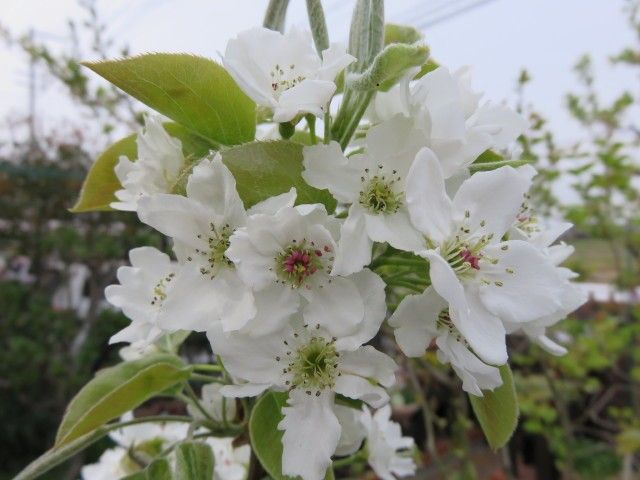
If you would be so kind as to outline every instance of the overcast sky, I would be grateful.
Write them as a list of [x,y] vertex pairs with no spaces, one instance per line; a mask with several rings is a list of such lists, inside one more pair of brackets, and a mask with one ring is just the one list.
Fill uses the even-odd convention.
[[[616,68],[607,65],[607,57],[634,42],[622,10],[625,0],[486,0],[475,8],[426,28],[424,33],[435,58],[441,63],[454,68],[466,65],[473,65],[475,86],[493,100],[513,99],[515,80],[522,67],[528,67],[534,78],[527,97],[552,120],[552,125],[561,138],[570,141],[577,137],[578,131],[564,111],[564,94],[577,86],[570,69],[581,54],[588,52],[594,57],[599,75],[598,87],[604,95],[613,96],[626,87],[637,90],[637,79]],[[224,49],[227,40],[239,31],[261,23],[266,0],[99,0],[98,6],[109,27],[108,33],[119,42],[130,46],[132,53],[155,51],[184,51],[215,57]],[[66,33],[66,19],[81,14],[75,0],[1,0],[0,23],[16,34],[34,28],[39,36],[55,45],[63,45],[58,38]],[[2,45],[0,49],[0,119],[10,115],[16,117],[27,110],[26,65],[23,57]],[[387,0],[387,21],[401,23],[423,23],[440,17],[456,7],[472,3],[477,0]],[[40,75],[38,112],[42,129],[78,115],[60,93],[61,89]],[[332,42],[346,38],[353,0],[325,0]],[[304,1],[291,0],[288,24],[306,25]]]

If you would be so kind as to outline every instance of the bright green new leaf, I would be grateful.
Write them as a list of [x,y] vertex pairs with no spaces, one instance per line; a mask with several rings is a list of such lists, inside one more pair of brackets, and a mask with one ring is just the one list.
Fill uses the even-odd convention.
[[493,391],[483,391],[484,397],[469,395],[470,401],[474,412],[492,449],[496,450],[506,444],[517,426],[519,413],[517,397],[510,368],[508,364],[499,367],[503,382],[501,386]]
[[182,442],[176,449],[176,461],[175,480],[213,480],[214,468],[214,456],[211,447],[205,443],[201,442]]
[[178,122],[189,130],[213,142],[228,145],[240,144],[254,139],[256,126],[255,103],[245,95],[224,68],[210,59],[186,54],[154,53],[118,60],[83,63],[89,68],[107,80],[155,110]]
[[308,185],[302,178],[302,145],[289,141],[271,141],[269,142],[254,142],[228,149],[221,152],[223,161],[234,175],[238,192],[247,208],[272,196],[288,192],[292,186],[297,189],[297,204],[323,203],[331,213],[335,208],[336,202],[328,191],[317,189]]
[[411,45],[399,43],[394,43],[384,48],[384,50],[377,55],[368,69],[360,74],[349,74],[347,77],[347,82],[350,88],[359,91],[363,91],[380,90],[385,91],[392,87],[405,73],[409,69],[413,67],[421,67],[426,61],[430,52],[426,45]]
[[423,39],[423,34],[418,30],[411,26],[392,24],[386,24],[384,28],[384,42],[385,46],[394,43],[412,44]]
[[[102,153],[94,163],[85,179],[77,202],[71,211],[75,213],[94,211],[102,211],[111,210],[110,203],[116,200],[114,193],[122,187],[115,174],[114,169],[122,155],[134,161],[137,157],[136,134],[132,134],[117,142]],[[165,123],[164,127],[170,135],[179,139],[182,143],[183,152],[188,161],[196,159],[207,154],[214,146],[205,140],[191,133],[183,127],[174,123]]]
[[144,470],[135,473],[122,478],[121,480],[174,480],[169,462],[164,458],[159,458],[150,463]]
[[282,440],[283,432],[277,429],[277,426],[283,417],[281,410],[286,404],[288,396],[286,393],[274,392],[268,392],[259,399],[252,411],[249,426],[249,430],[251,442],[254,451],[261,464],[270,476],[275,480],[282,480],[286,478],[282,473]]
[[149,355],[139,360],[122,363],[98,372],[94,378],[81,389],[68,406],[56,436],[55,449],[60,447],[133,409],[148,399],[189,378],[190,370],[177,356],[166,354]]

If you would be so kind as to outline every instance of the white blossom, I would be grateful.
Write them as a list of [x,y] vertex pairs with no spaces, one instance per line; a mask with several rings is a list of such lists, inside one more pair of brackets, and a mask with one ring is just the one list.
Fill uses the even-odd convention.
[[[368,270],[347,276],[334,275],[332,271],[335,260],[336,242],[340,225],[336,218],[328,215],[323,205],[317,204],[280,209],[275,215],[255,214],[248,219],[245,227],[236,231],[231,237],[227,256],[235,263],[239,277],[257,293],[266,299],[264,309],[259,313],[264,321],[252,323],[251,333],[255,335],[272,332],[280,328],[287,319],[301,308],[306,322],[312,326],[321,325],[337,336],[345,336],[359,329],[366,311],[365,298],[376,296],[370,300],[384,309],[384,284],[377,275]],[[362,288],[363,284],[373,284],[376,288],[368,291]]]
[[237,447],[233,447],[234,438],[216,438],[208,437],[204,440],[211,448],[213,452],[215,461],[214,472],[214,480],[243,480],[247,478],[248,469],[250,458],[251,448],[248,444]]
[[[184,266],[175,280],[173,288],[175,293],[165,302],[159,324],[164,328],[171,331],[182,329],[204,331],[214,322],[222,322],[225,331],[237,330],[245,326],[250,320],[259,321],[256,316],[261,314],[257,306],[271,302],[273,298],[266,298],[256,295],[241,282],[227,253],[231,234],[247,223],[247,213],[236,190],[234,178],[217,153],[212,159],[203,159],[194,169],[187,182],[185,196],[170,194],[158,194],[146,197],[139,202],[139,215],[141,220],[174,240],[174,250],[178,259]],[[255,206],[252,212],[274,212],[283,207],[291,206],[295,199],[295,189],[287,193],[271,198]]]
[[317,116],[323,115],[327,104],[336,90],[335,79],[338,73],[356,59],[352,56],[346,53],[344,46],[335,43],[322,52],[322,58],[315,52],[310,32],[292,28],[285,34],[260,27],[255,27],[240,34],[228,42],[223,61],[224,65],[243,91],[259,105],[273,109],[273,118],[275,122],[284,122],[292,120],[299,113],[311,113]]
[[[395,328],[395,337],[399,347],[409,357],[420,357],[434,340],[438,348],[438,359],[443,363],[450,363],[454,370],[463,382],[463,389],[468,392],[477,396],[483,396],[482,390],[492,390],[503,384],[498,368],[487,364],[482,361],[470,350],[467,342],[457,329],[451,320],[446,300],[439,296],[433,288],[429,287],[422,294],[406,296],[399,305],[389,320],[389,324]],[[471,316],[475,315],[472,310]]]
[[129,255],[131,266],[120,267],[116,273],[120,284],[106,287],[105,292],[106,299],[113,305],[121,309],[126,316],[131,320],[131,324],[111,337],[110,343],[129,342],[136,351],[144,351],[165,332],[158,324],[158,319],[162,313],[166,300],[171,294],[178,269],[178,265],[170,260],[169,256],[152,247],[141,247],[130,250]]
[[586,293],[570,281],[578,276],[569,269],[559,266],[574,252],[574,247],[563,243],[554,244],[558,238],[571,228],[572,224],[565,222],[554,222],[547,227],[541,225],[538,218],[532,211],[527,202],[524,202],[510,231],[510,238],[526,240],[541,252],[556,268],[557,273],[563,280],[560,291],[561,299],[560,305],[556,311],[524,324],[505,322],[507,332],[511,333],[521,330],[533,341],[549,353],[558,356],[568,353],[565,347],[552,340],[547,334],[546,329],[554,325],[585,303],[587,299]]
[[516,216],[536,170],[528,166],[518,168],[504,167],[488,172],[477,173],[462,183],[452,200],[447,194],[440,164],[430,150],[424,149],[418,154],[409,174],[407,201],[412,223],[425,235],[426,247],[416,253],[429,260],[431,281],[436,292],[448,302],[451,321],[481,359],[491,365],[502,365],[507,359],[504,322],[523,324],[557,311],[561,304],[560,288],[563,282],[555,267],[537,248],[522,240],[501,241]]
[[136,471],[127,470],[126,465],[123,461],[127,456],[127,450],[120,447],[115,447],[104,450],[99,459],[96,463],[86,465],[82,467],[81,472],[82,480],[110,480],[122,478]]
[[414,444],[413,438],[402,436],[400,425],[390,420],[391,414],[391,409],[389,405],[385,405],[372,415],[369,409],[363,406],[361,418],[361,422],[366,430],[366,441],[369,464],[380,478],[384,480],[395,480],[395,478],[415,475],[416,467],[411,455]]
[[396,115],[392,119],[371,128],[367,134],[365,142],[365,152],[346,157],[336,141],[329,144],[305,147],[303,151],[305,169],[302,177],[311,185],[321,189],[328,189],[339,202],[350,205],[348,216],[341,229],[338,253],[333,269],[334,273],[347,274],[358,271],[371,261],[372,242],[387,242],[394,247],[405,250],[417,250],[422,243],[422,235],[411,225],[405,197],[409,170],[416,154],[423,145],[420,133],[412,127],[412,121]]
[[394,383],[395,362],[389,357],[370,346],[360,346],[377,333],[385,313],[376,309],[367,314],[363,331],[357,334],[358,341],[344,337],[336,338],[323,328],[307,325],[299,317],[282,331],[261,337],[259,341],[238,333],[224,335],[219,326],[208,333],[214,351],[220,355],[226,368],[238,384],[223,387],[222,394],[232,396],[256,396],[265,390],[288,391],[288,405],[283,408],[284,417],[277,428],[284,430],[282,466],[283,473],[291,476],[300,475],[305,480],[321,480],[339,443],[341,427],[335,412],[334,398],[336,393],[366,402],[375,407],[383,406],[389,398],[385,390]]
[[415,72],[411,72],[389,92],[379,92],[374,102],[374,120],[385,120],[396,114],[401,114],[410,118],[423,135],[427,146],[432,149],[440,160],[445,178],[460,174],[485,151],[492,148],[503,149],[509,146],[526,128],[526,121],[518,114],[505,106],[488,103],[479,104],[482,95],[471,90],[470,70],[466,67],[452,74],[444,67],[439,67],[410,84]]
[[185,160],[180,140],[171,136],[167,133],[158,117],[150,115],[145,117],[145,129],[139,133],[136,140],[138,156],[137,160],[132,162],[125,156],[121,156],[115,168],[115,173],[123,188],[114,193],[118,201],[111,203],[111,207],[118,210],[136,211],[138,202],[142,198],[148,195],[159,193],[170,192],[175,185],[185,164]]
[[[220,391],[223,386],[218,383],[211,383],[203,386],[201,390],[201,395],[200,404],[205,411],[214,421],[221,422],[225,420],[230,421],[234,419],[236,415],[236,405],[234,400],[229,400],[224,398]],[[202,420],[206,418],[204,414],[197,408],[189,403],[187,410],[192,417]]]

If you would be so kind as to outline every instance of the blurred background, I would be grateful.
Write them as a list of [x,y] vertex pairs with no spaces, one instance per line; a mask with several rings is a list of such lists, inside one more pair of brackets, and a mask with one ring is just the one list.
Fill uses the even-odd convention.
[[[567,265],[578,273],[591,301],[554,329],[553,336],[570,351],[564,358],[551,357],[522,338],[511,338],[510,349],[521,408],[521,424],[507,448],[495,454],[489,450],[452,375],[430,355],[402,368],[400,383],[414,387],[419,394],[396,394],[394,414],[422,450],[419,478],[474,479],[640,479],[640,122],[640,5],[635,0],[395,0],[387,2],[387,22],[412,25],[421,29],[436,61],[453,69],[466,65],[473,66],[475,87],[495,102],[505,101],[530,119],[531,128],[511,153],[531,160],[542,173],[537,180],[535,202],[540,216],[569,219],[577,226],[563,239],[577,250]],[[66,210],[73,205],[86,171],[99,152],[119,138],[139,128],[145,108],[81,68],[77,62],[155,51],[183,51],[218,58],[228,39],[241,30],[261,24],[266,0],[0,0],[0,323],[0,480],[9,478],[50,446],[61,415],[71,396],[99,369],[118,361],[118,351],[107,339],[128,321],[105,305],[103,293],[131,248],[147,244],[167,249],[159,236],[122,211],[73,215]],[[353,2],[345,0],[324,1],[332,42],[346,39]],[[95,459],[104,445],[98,445],[84,456],[58,469],[49,479],[76,479],[81,465]],[[287,24],[306,25],[304,1],[291,1]],[[208,348],[204,339],[193,335],[186,347],[195,354]]]

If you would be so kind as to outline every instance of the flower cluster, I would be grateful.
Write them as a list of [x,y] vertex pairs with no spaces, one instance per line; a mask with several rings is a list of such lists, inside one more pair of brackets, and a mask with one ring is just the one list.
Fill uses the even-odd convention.
[[[130,251],[131,264],[117,271],[120,284],[107,287],[107,299],[131,318],[131,324],[112,338],[112,342],[127,342],[141,350],[167,334],[183,330],[204,332],[233,382],[219,389],[227,397],[255,397],[267,391],[287,393],[287,404],[282,409],[282,473],[310,480],[322,479],[334,456],[351,455],[366,437],[369,464],[384,479],[412,474],[415,468],[409,454],[395,454],[413,445],[390,420],[389,389],[395,382],[396,361],[370,344],[386,320],[394,331],[399,349],[408,356],[422,356],[427,348],[437,348],[439,361],[451,364],[467,392],[479,396],[502,385],[499,367],[508,361],[506,334],[520,330],[554,355],[564,350],[545,335],[547,329],[585,301],[571,281],[573,273],[560,265],[571,251],[566,245],[551,245],[568,226],[546,227],[533,215],[528,195],[536,171],[530,166],[504,166],[471,174],[470,167],[485,150],[507,148],[527,127],[521,116],[503,106],[483,103],[470,86],[468,69],[453,73],[441,66],[416,80],[412,70],[390,91],[377,93],[361,126],[358,143],[343,149],[336,141],[312,142],[303,149],[303,179],[309,186],[328,190],[339,205],[334,213],[324,205],[300,203],[295,187],[250,206],[243,203],[234,176],[218,151],[196,161],[184,158],[180,140],[169,135],[158,120],[148,116],[145,129],[138,137],[138,161],[122,158],[115,170],[122,186],[112,208],[136,211],[141,221],[171,238],[175,259],[149,246]],[[294,29],[285,35],[258,27],[241,34],[228,44],[223,63],[245,94],[270,111],[274,122],[297,122],[306,116],[324,116],[336,91],[336,75],[356,59],[334,44],[317,56],[309,33]],[[408,254],[428,282],[398,289],[403,298],[389,317],[385,289],[398,290],[374,269],[378,259]],[[345,398],[379,409],[375,414],[347,407]],[[185,177],[184,192],[174,188]]]

